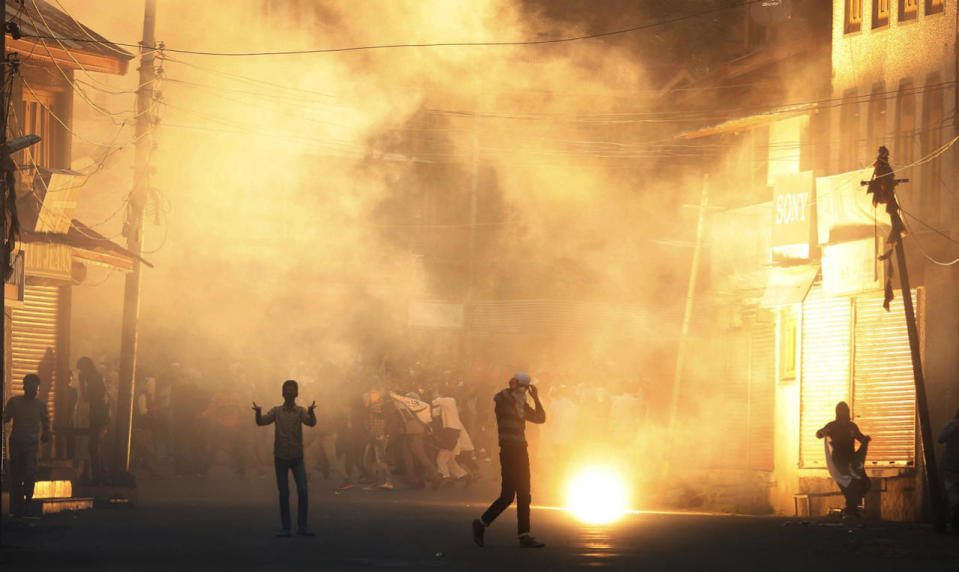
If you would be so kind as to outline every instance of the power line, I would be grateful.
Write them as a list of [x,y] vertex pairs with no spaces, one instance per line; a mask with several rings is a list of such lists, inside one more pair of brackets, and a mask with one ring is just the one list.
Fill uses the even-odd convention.
[[900,206],[899,210],[900,210],[905,214],[919,223],[953,243],[959,245],[959,240],[957,240],[948,235],[907,211]]
[[948,262],[939,261],[927,253],[921,242],[916,238],[911,229],[908,228],[909,224],[903,221],[909,232],[909,236],[913,242],[917,246],[924,257],[931,262],[937,265],[947,267],[959,263],[959,257],[956,258]]
[[[301,55],[391,49],[447,47],[533,46],[566,43],[616,36],[659,27],[718,13],[759,3],[765,0],[746,0],[746,1],[653,22],[616,30],[576,36],[536,40],[470,42],[447,42],[380,44],[332,48],[268,51],[234,52],[222,52],[164,48],[170,52],[194,55],[233,57]],[[42,39],[52,39],[103,44],[99,40],[87,38],[61,38],[29,34],[24,34],[23,37]],[[141,47],[139,43],[108,42],[112,45],[137,48]]]

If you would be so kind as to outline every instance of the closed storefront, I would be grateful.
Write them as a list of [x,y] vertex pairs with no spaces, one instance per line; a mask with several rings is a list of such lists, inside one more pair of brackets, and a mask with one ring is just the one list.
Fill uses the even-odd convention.
[[12,394],[22,394],[22,380],[25,375],[33,373],[40,375],[41,381],[39,397],[47,402],[49,412],[52,422],[54,417],[55,389],[56,385],[59,320],[58,314],[60,291],[60,286],[44,286],[27,284],[25,288],[23,306],[12,310],[11,333],[12,358],[11,368]]
[[[878,294],[856,297],[855,306],[856,312],[853,377],[853,398],[851,403],[854,419],[863,433],[872,436],[866,465],[876,467],[910,465],[914,463],[916,437],[915,433],[916,417],[915,389],[910,349],[902,300],[898,295],[887,313],[882,307],[882,294]],[[918,323],[923,323],[924,311],[920,290],[913,291]]]
[[763,470],[773,470],[774,415],[775,387],[774,368],[775,326],[770,316],[764,314],[748,327],[727,330],[722,337],[724,352],[724,365],[721,383],[716,383],[712,400],[717,415],[714,421],[717,433],[723,436],[724,444],[721,450],[716,450],[709,462],[712,467]]
[[754,324],[751,333],[748,426],[748,468],[760,470],[772,470],[774,454],[775,365],[775,322],[771,320]]
[[[800,467],[825,467],[824,442],[815,436],[816,431],[835,418],[835,404],[845,400],[852,409],[853,419],[864,433],[872,436],[866,465],[873,468],[913,465],[915,457],[915,394],[910,350],[902,301],[897,296],[888,312],[882,308],[882,293],[871,293],[853,297],[826,297],[818,284],[813,289],[803,306],[801,395],[800,402]],[[917,320],[922,330],[923,314],[922,289],[913,292],[917,310]]]
[[820,286],[815,285],[803,305],[800,419],[800,467],[825,467],[823,442],[815,437],[816,431],[835,418],[835,403],[849,400],[852,313],[852,304],[849,298],[830,298],[825,296]]

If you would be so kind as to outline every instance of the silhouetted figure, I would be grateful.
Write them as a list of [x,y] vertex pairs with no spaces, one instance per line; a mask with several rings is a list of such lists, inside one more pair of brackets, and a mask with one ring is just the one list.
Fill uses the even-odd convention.
[[77,363],[81,392],[89,407],[88,432],[88,446],[90,458],[90,478],[98,481],[102,474],[101,455],[101,440],[105,434],[110,421],[110,412],[105,384],[102,376],[97,370],[91,358],[82,356]]
[[386,454],[389,441],[389,436],[386,429],[387,421],[384,402],[378,389],[374,387],[370,389],[365,398],[369,414],[368,419],[368,432],[370,441],[367,446],[365,457],[369,459],[368,466],[372,466],[373,480],[364,490],[372,490],[376,488],[384,490],[393,490],[392,474]]
[[261,407],[253,403],[256,424],[260,426],[275,423],[274,452],[274,463],[277,482],[282,529],[276,536],[289,538],[291,527],[288,472],[292,471],[298,494],[298,535],[307,536],[315,535],[307,526],[308,508],[308,493],[303,451],[302,425],[313,427],[317,422],[314,411],[316,407],[315,400],[308,409],[295,404],[298,393],[298,383],[293,380],[287,380],[282,384],[283,405],[274,407],[263,416]]
[[[500,495],[480,518],[473,521],[473,537],[476,544],[483,547],[485,530],[516,498],[519,540],[521,547],[539,548],[545,545],[530,535],[530,469],[525,432],[526,422],[541,424],[545,422],[545,412],[539,398],[537,388],[531,384],[530,375],[524,372],[516,372],[509,381],[509,387],[496,394],[494,400],[499,439],[502,483]],[[535,408],[530,407],[526,400],[527,391],[534,402]]]
[[887,239],[887,252],[880,257],[886,264],[886,275],[883,307],[889,312],[889,305],[894,297],[892,285],[892,268],[890,260],[893,247],[908,233],[899,213],[899,206],[895,194],[895,188],[898,183],[895,178],[895,174],[889,162],[889,150],[884,146],[879,146],[878,155],[874,165],[874,171],[872,179],[868,183],[867,194],[872,194],[872,201],[874,206],[883,204],[890,219],[891,229]]
[[[845,497],[846,505],[843,512],[844,516],[859,516],[858,506],[871,486],[871,482],[864,469],[864,464],[870,437],[862,434],[857,425],[850,420],[849,406],[844,402],[839,402],[836,406],[836,419],[825,426],[816,433],[817,438],[829,437],[827,444],[827,464],[830,472]],[[857,451],[854,441],[859,441],[861,445]],[[828,449],[831,444],[831,453]]]
[[40,442],[46,443],[50,436],[50,424],[46,403],[37,397],[41,379],[35,374],[28,374],[23,379],[24,395],[11,397],[4,408],[3,423],[13,420],[12,431],[9,440],[9,455],[11,483],[11,510],[14,516],[31,516],[31,508],[36,478]]
[[945,426],[938,439],[939,443],[945,444],[945,449],[942,460],[942,465],[944,476],[944,481],[948,503],[950,508],[954,531],[959,533],[959,410],[957,410],[954,417]]

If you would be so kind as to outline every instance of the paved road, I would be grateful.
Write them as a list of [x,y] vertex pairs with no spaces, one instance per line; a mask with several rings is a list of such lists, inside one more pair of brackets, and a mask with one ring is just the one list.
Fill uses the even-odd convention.
[[558,570],[595,565],[637,570],[959,570],[959,536],[933,534],[926,526],[868,523],[855,527],[789,519],[713,515],[646,513],[632,514],[611,527],[593,528],[582,525],[565,511],[546,508],[533,509],[534,532],[549,545],[543,550],[519,549],[515,539],[515,513],[510,509],[489,529],[484,550],[472,545],[468,526],[494,494],[492,482],[469,490],[365,492],[356,489],[335,496],[322,481],[311,483],[311,523],[318,535],[314,538],[274,539],[277,522],[273,482],[263,477],[246,481],[227,480],[174,479],[141,483],[141,500],[135,508],[99,509],[82,513],[50,516],[27,524],[3,520],[2,570],[169,570],[178,569],[361,570],[366,568],[484,570],[514,569]]

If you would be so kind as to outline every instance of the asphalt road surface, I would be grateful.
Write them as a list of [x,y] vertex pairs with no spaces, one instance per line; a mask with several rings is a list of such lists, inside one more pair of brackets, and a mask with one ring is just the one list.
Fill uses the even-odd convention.
[[933,533],[927,525],[866,522],[852,526],[832,522],[763,517],[644,512],[628,515],[612,526],[586,527],[565,510],[543,507],[533,509],[533,533],[548,544],[544,549],[521,549],[516,545],[515,512],[510,509],[488,529],[485,549],[472,544],[469,524],[495,495],[495,482],[480,483],[469,489],[413,490],[367,492],[357,489],[333,495],[330,482],[311,481],[310,520],[317,537],[273,538],[279,524],[273,480],[263,476],[246,480],[189,478],[141,482],[139,503],[134,507],[95,510],[28,521],[3,520],[2,570],[102,570],[361,570],[369,568],[479,570],[558,570],[592,566],[637,570],[911,570],[959,570],[959,536]]

